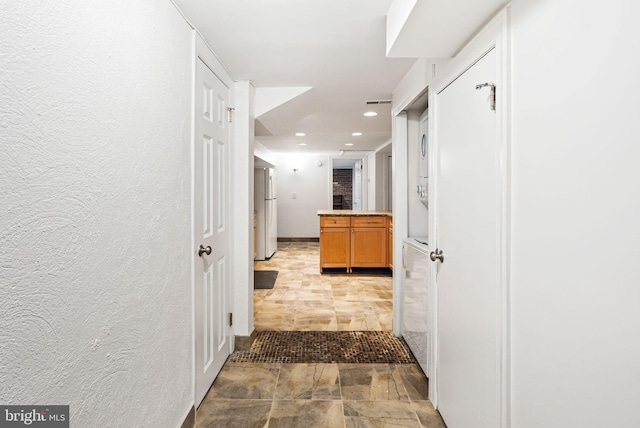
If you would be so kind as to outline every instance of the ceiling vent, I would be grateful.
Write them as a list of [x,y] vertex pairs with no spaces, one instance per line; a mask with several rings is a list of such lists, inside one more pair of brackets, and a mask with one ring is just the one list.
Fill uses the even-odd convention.
[[364,104],[371,105],[390,104],[393,102],[390,100],[369,100],[364,102],[366,103]]

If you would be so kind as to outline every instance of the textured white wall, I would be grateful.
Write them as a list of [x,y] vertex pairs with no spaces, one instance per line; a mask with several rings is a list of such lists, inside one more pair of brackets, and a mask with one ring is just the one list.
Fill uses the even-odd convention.
[[640,399],[640,342],[638,338],[640,290],[640,168],[640,129],[637,122],[640,115],[640,64],[638,53],[640,3],[629,0],[614,0],[604,5],[580,0],[514,0],[513,5],[513,154],[512,290],[513,427],[637,427],[637,404]]
[[[319,219],[316,211],[323,209],[328,209],[329,191],[328,156],[324,155],[302,154],[287,154],[277,153],[278,194],[278,237],[319,237]],[[318,160],[322,161],[322,167],[317,166]],[[295,191],[297,199],[292,199]],[[299,170],[293,173],[293,167]]]
[[193,400],[192,384],[190,254],[190,161],[191,31],[170,1],[103,1],[29,2],[10,0],[3,2],[0,53],[0,282],[0,402],[6,404],[71,404],[71,425],[77,427],[178,426]]

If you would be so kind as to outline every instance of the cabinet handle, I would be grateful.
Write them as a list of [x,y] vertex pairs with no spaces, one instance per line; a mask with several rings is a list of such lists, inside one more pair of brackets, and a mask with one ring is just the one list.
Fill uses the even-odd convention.
[[323,233],[323,232],[322,228],[320,232]]

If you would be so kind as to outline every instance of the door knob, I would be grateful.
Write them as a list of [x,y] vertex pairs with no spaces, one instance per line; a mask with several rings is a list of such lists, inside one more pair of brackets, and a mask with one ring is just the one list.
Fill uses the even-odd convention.
[[212,250],[211,246],[207,246],[206,248],[201,244],[198,251],[198,255],[201,257],[205,252],[208,255],[210,255],[212,251]]
[[436,249],[434,253],[433,250],[430,254],[430,259],[435,262],[437,260],[438,260],[442,263],[444,263],[444,258],[442,250]]

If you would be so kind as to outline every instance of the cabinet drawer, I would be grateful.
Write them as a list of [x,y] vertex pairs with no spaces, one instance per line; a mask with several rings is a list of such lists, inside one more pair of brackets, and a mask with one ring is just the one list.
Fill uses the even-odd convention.
[[387,216],[353,216],[351,219],[351,227],[387,227]]
[[350,216],[321,216],[320,219],[320,227],[350,227]]

